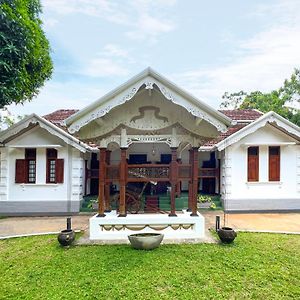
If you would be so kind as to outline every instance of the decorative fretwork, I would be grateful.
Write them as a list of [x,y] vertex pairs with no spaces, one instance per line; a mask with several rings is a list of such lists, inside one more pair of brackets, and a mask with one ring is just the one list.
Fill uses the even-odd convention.
[[169,165],[151,165],[147,166],[135,165],[129,165],[128,168],[128,178],[136,178],[157,179],[168,179],[169,177]]
[[194,228],[194,224],[187,223],[189,224],[115,224],[99,225],[101,231],[122,231],[127,230],[136,231],[140,231],[148,228],[157,231],[162,231],[168,228],[175,230],[193,230]]
[[117,106],[123,104],[133,98],[139,90],[143,87],[149,90],[153,89],[155,85],[161,92],[164,97],[174,103],[186,109],[188,112],[197,117],[203,119],[217,128],[218,131],[224,132],[228,131],[226,125],[215,116],[207,111],[207,107],[204,103],[200,104],[195,104],[196,101],[192,101],[181,95],[173,90],[171,90],[160,81],[157,80],[151,76],[147,76],[145,77],[126,89],[118,95],[111,98],[110,101],[102,101],[99,106],[93,109],[88,113],[83,116],[77,120],[73,122],[68,129],[69,132],[73,134],[75,132],[92,121],[105,115],[112,109]]

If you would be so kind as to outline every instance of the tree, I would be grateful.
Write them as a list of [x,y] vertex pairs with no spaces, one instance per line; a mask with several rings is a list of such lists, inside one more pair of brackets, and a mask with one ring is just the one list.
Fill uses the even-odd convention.
[[32,100],[33,97],[36,96],[46,80],[50,79],[53,67],[50,55],[50,46],[41,27],[42,23],[39,17],[41,10],[40,0],[0,0],[0,108],[13,103],[21,103]]
[[11,126],[17,122],[18,122],[24,118],[26,117],[26,115],[20,116],[22,115],[17,115],[17,116],[12,114],[7,108],[2,108],[4,109],[0,110],[0,131],[3,130],[4,130]]
[[235,93],[230,94],[227,92],[221,97],[225,100],[221,104],[221,108],[246,109],[257,109],[263,112],[274,111],[289,120],[300,126],[300,110],[292,106],[296,102],[300,103],[300,70],[296,68],[290,78],[285,80],[283,86],[278,89],[279,90],[274,90],[268,93],[264,93],[260,91],[256,91],[249,93],[242,91]]

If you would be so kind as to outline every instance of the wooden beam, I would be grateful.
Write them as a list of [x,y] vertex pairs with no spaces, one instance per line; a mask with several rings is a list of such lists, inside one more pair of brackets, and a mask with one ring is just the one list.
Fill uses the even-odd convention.
[[193,169],[194,165],[193,160],[193,150],[191,149],[189,149],[189,163],[191,167],[190,168],[190,176],[188,186],[188,207],[187,211],[191,212],[192,211],[193,193],[193,180],[192,182],[193,174]]
[[198,216],[197,209],[197,203],[198,185],[198,147],[193,147],[192,150],[193,161],[192,176],[192,211],[191,216]]
[[120,171],[120,181],[119,179],[120,185],[120,192],[119,211],[119,217],[126,217],[126,191],[127,171],[126,152],[126,148],[121,148],[121,152]]
[[[106,179],[105,186],[105,212],[111,212],[110,199],[110,187],[111,181],[107,181]],[[110,165],[110,163],[111,151],[107,150],[106,151],[106,166]]]
[[177,148],[171,148],[171,153],[172,157],[170,165],[170,173],[171,193],[171,210],[169,216],[171,217],[175,217],[177,216],[176,213],[175,198],[176,192],[176,186],[178,182],[178,171],[177,152]]
[[104,214],[105,208],[105,185],[106,165],[106,148],[99,148],[100,155],[99,162],[99,184],[98,203],[98,217],[105,217],[105,212]]

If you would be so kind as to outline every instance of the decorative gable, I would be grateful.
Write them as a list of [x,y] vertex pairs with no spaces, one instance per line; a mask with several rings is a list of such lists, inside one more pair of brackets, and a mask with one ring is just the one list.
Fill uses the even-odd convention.
[[71,116],[66,120],[66,124],[70,133],[76,132],[89,123],[106,115],[113,109],[125,103],[133,98],[137,93],[143,89],[149,91],[149,95],[155,89],[159,90],[165,99],[184,108],[188,112],[194,116],[209,123],[215,127],[218,131],[223,132],[227,131],[227,126],[231,125],[231,120],[225,116],[181,89],[151,69],[149,68],[134,77],[123,85],[114,90],[86,108]]

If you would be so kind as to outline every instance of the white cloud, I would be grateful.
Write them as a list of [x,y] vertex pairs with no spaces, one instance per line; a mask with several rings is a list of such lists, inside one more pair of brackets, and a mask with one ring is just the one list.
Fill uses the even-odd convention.
[[56,24],[58,24],[58,20],[53,18],[45,18],[43,22],[43,26],[46,27],[50,28],[55,27]]
[[[210,105],[218,106],[222,100],[221,97],[226,91],[231,92],[236,92],[242,90],[250,92],[255,90],[268,91],[279,88],[283,83],[284,79],[289,78],[295,67],[300,67],[300,19],[298,12],[294,6],[296,1],[280,1],[274,8],[269,6],[269,10],[264,12],[266,14],[273,13],[277,21],[268,27],[263,31],[258,33],[249,39],[238,41],[239,53],[235,52],[230,58],[231,62],[227,64],[199,69],[193,69],[173,76],[176,81],[201,99],[206,100]],[[260,6],[259,15],[264,18],[262,8]],[[295,19],[299,19],[296,23]]]
[[61,83],[50,81],[43,87],[38,97],[34,99],[30,102],[27,102],[22,105],[11,105],[7,108],[12,114],[17,115],[28,115],[32,113],[35,113],[39,115],[44,115],[49,113],[58,109],[80,109],[88,105],[93,101],[101,97],[106,92],[100,88],[93,88],[90,84],[70,81]]
[[175,29],[175,25],[174,22],[170,21],[170,17],[166,18],[162,13],[165,9],[173,6],[176,4],[176,0],[159,0],[155,1],[145,0],[130,0],[122,2],[121,1],[117,2],[106,0],[43,0],[42,2],[45,10],[51,11],[57,14],[65,15],[72,14],[83,14],[89,16],[101,18],[109,22],[122,25],[127,28],[126,36],[133,39],[146,39],[150,37],[152,41],[156,39],[158,35],[169,32]]
[[175,29],[175,25],[171,22],[166,20],[163,20],[156,18],[153,17],[148,14],[144,14],[139,16],[137,20],[137,26],[135,26],[134,30],[126,32],[126,35],[130,38],[136,40],[142,40],[150,38],[151,41],[156,41],[158,35],[169,32]]
[[115,44],[107,44],[103,47],[103,51],[101,53],[106,56],[111,56],[115,57],[128,58],[128,51]]
[[108,58],[96,57],[89,62],[87,66],[83,71],[82,74],[93,77],[103,77],[120,76],[124,76],[128,74],[129,72],[127,69],[117,62],[112,59]]

